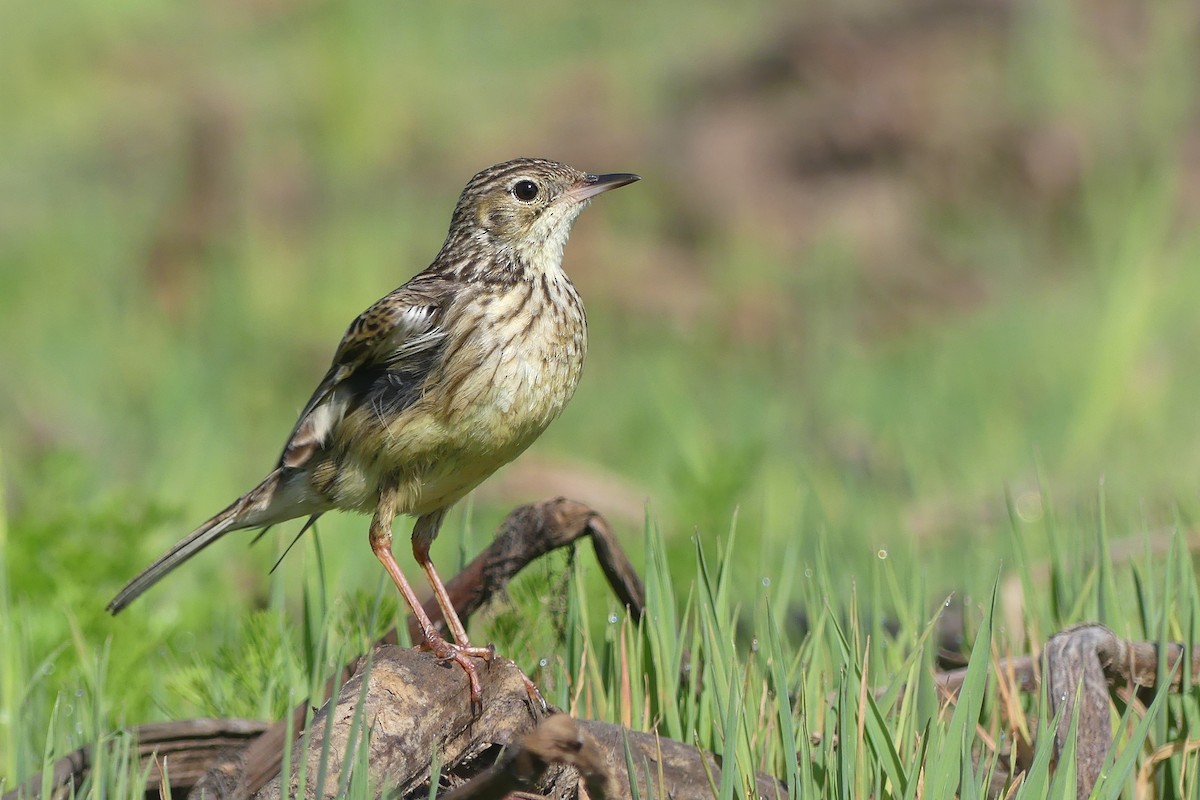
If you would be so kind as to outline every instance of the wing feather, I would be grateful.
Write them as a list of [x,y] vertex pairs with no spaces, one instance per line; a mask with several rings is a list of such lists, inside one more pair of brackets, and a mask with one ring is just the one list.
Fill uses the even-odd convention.
[[279,466],[293,469],[302,467],[328,438],[329,434],[344,417],[357,398],[353,379],[357,374],[380,368],[395,369],[439,345],[446,335],[440,324],[444,315],[448,286],[442,281],[427,277],[423,274],[380,300],[365,311],[350,324],[337,349],[331,366],[302,411],[280,458]]

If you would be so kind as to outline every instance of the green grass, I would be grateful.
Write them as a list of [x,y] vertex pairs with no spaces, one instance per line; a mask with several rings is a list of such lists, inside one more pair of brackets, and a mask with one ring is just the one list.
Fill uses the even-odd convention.
[[[1096,619],[1127,638],[1196,642],[1200,604],[1189,544],[1197,513],[1200,259],[1188,149],[1195,136],[1195,8],[1173,0],[1142,10],[1127,56],[1081,6],[1063,1],[1031,4],[1012,19],[1004,70],[978,109],[1020,131],[1066,130],[1078,147],[1078,184],[1054,202],[1028,198],[1003,162],[941,194],[924,175],[902,175],[930,264],[928,278],[980,286],[977,302],[899,309],[872,250],[833,225],[797,251],[779,247],[735,205],[697,231],[682,209],[694,188],[675,153],[697,78],[772,38],[785,11],[772,3],[677,2],[576,8],[538,1],[477,10],[374,2],[180,8],[155,1],[113,6],[78,2],[0,6],[0,405],[0,787],[10,787],[76,746],[97,743],[106,760],[81,797],[136,792],[125,725],[198,715],[279,717],[396,617],[366,542],[366,519],[334,514],[267,579],[291,528],[247,551],[244,537],[222,542],[114,621],[102,609],[121,583],[184,532],[262,476],[350,317],[428,262],[440,242],[456,190],[476,168],[518,154],[550,154],[594,169],[639,171],[646,179],[582,216],[567,254],[589,306],[591,344],[585,381],[568,410],[526,457],[620,477],[651,522],[612,516],[647,581],[651,614],[635,626],[608,595],[589,556],[552,556],[511,587],[511,603],[478,617],[471,631],[537,673],[549,699],[582,715],[650,728],[723,754],[728,768],[714,792],[733,797],[755,770],[784,777],[800,796],[977,797],[994,762],[986,745],[1027,725],[1037,742],[1021,797],[1070,795],[1070,765],[1051,770],[1047,719],[1038,698],[1022,698],[1016,720],[983,672],[989,655],[1029,652],[1064,625]],[[1099,797],[1127,796],[1153,748],[1196,740],[1200,706],[1193,680],[1183,694],[1120,710],[1121,743]],[[515,481],[523,496],[483,492],[451,514],[433,555],[447,575],[481,549],[508,508],[558,491]],[[959,707],[944,708],[930,684],[934,618],[949,594],[964,604],[972,677]],[[173,261],[155,248],[187,226],[194,157],[214,183],[202,247]],[[1177,752],[1155,767],[1158,797],[1191,796],[1200,765],[1194,752]],[[644,272],[668,299],[661,308],[627,290]],[[1025,605],[1012,608],[997,587],[1021,587]],[[550,613],[559,629],[526,624]],[[682,264],[668,282],[659,262]],[[676,680],[686,651],[694,668]]]

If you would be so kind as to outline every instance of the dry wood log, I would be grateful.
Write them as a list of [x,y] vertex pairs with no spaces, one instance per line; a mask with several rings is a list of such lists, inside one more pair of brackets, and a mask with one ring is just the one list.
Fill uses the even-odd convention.
[[[309,780],[301,788],[293,774],[286,797],[334,798],[349,779],[342,771],[366,764],[367,775],[353,774],[354,781],[367,779],[374,792],[405,798],[428,797],[433,752],[439,755],[443,796],[460,800],[498,797],[518,789],[556,800],[631,796],[624,749],[628,741],[642,797],[710,797],[710,779],[719,782],[721,769],[715,758],[690,746],[603,723],[576,722],[555,714],[548,729],[543,711],[529,701],[519,672],[512,663],[499,658],[480,676],[484,694],[484,712],[472,720],[465,697],[465,681],[460,672],[438,663],[432,654],[385,645],[375,652],[371,670],[361,670],[344,686],[338,698],[319,712],[308,735],[294,745],[292,764],[303,764]],[[772,777],[758,777],[758,796],[774,800],[787,796],[786,788]],[[255,796],[255,800],[278,800],[284,796],[278,777]],[[367,757],[343,764],[341,755],[366,738]],[[328,758],[324,788],[314,785],[322,757]],[[501,747],[514,745],[498,766],[492,764]],[[362,725],[369,725],[368,737],[363,737]]]
[[[356,780],[368,779],[375,789],[405,796],[428,784],[433,754],[437,754],[446,775],[486,759],[486,754],[532,730],[542,717],[542,712],[529,700],[519,671],[509,660],[497,658],[480,676],[483,693],[483,713],[473,719],[465,693],[467,683],[462,673],[425,652],[386,645],[375,651],[368,669],[360,669],[342,688],[340,695],[317,713],[309,730],[293,745],[293,769],[305,764],[308,785],[301,790],[293,774],[286,797],[335,798],[345,768],[341,757],[361,744],[364,731],[369,733],[368,775],[354,775]],[[259,800],[275,800],[283,795],[278,777],[254,796]],[[327,754],[325,787],[315,786],[323,752]]]
[[[239,752],[267,728],[267,723],[255,720],[231,719],[196,719],[191,720],[141,725],[131,731],[137,743],[138,756],[143,765],[152,764],[149,785],[157,786],[161,777],[161,768],[165,764],[172,785],[191,787],[212,767],[214,761],[232,752]],[[80,786],[93,766],[93,748],[87,745],[54,762],[51,781],[55,797],[69,797],[72,787]],[[4,800],[30,800],[41,797],[42,778],[40,774],[4,795]]]
[[[580,721],[581,728],[605,755],[612,767],[619,798],[631,796],[629,785],[630,780],[625,764],[625,745],[627,741],[635,770],[634,780],[639,787],[640,797],[708,798],[713,796],[712,785],[719,785],[721,770],[718,761],[712,754],[677,741],[660,737],[653,733],[631,731],[619,725],[595,721]],[[788,797],[787,787],[775,778],[759,773],[756,777],[756,797],[765,800],[777,800]]]
[[[995,666],[997,671],[1010,675],[1021,690],[1030,693],[1038,691],[1041,675],[1045,676],[1049,706],[1046,713],[1052,717],[1062,711],[1061,721],[1055,733],[1055,757],[1066,747],[1071,722],[1075,714],[1075,700],[1078,687],[1079,701],[1076,750],[1077,797],[1088,798],[1097,781],[1111,745],[1110,692],[1113,687],[1127,687],[1142,690],[1156,688],[1160,660],[1159,645],[1150,642],[1122,640],[1101,624],[1087,623],[1065,629],[1049,639],[1040,657],[1026,656],[1000,660]],[[1168,691],[1179,692],[1184,670],[1180,668],[1188,654],[1183,645],[1169,644],[1166,669],[1170,679]],[[965,679],[966,669],[934,675],[938,688],[948,697],[956,697]],[[1200,645],[1190,653],[1190,675],[1200,674]]]
[[538,727],[508,748],[503,756],[495,764],[456,788],[438,796],[443,800],[500,800],[521,789],[532,789],[546,774],[552,765],[564,764],[575,768],[590,800],[616,800],[618,792],[606,759],[591,736],[582,731],[578,723],[566,714],[557,713],[545,718]]

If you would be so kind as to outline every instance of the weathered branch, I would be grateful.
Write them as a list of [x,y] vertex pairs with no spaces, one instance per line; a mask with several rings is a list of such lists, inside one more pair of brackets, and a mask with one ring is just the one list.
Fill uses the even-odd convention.
[[[437,753],[444,796],[461,800],[499,797],[518,789],[561,800],[578,798],[581,782],[592,799],[630,796],[625,754],[627,742],[635,768],[633,779],[645,797],[702,797],[710,795],[710,776],[719,783],[720,767],[715,758],[690,746],[608,724],[572,720],[562,715],[547,716],[528,700],[519,671],[512,663],[499,658],[480,676],[484,693],[484,713],[473,719],[464,698],[465,680],[460,671],[439,663],[430,653],[385,645],[375,652],[370,670],[361,670],[344,686],[338,698],[319,712],[308,734],[293,747],[293,770],[303,764],[308,779],[302,788],[293,774],[286,797],[333,798],[349,779],[343,772],[365,765],[367,775],[354,773],[353,780],[367,780],[374,792],[405,798],[427,797],[431,773],[430,755]],[[764,775],[758,779],[758,796],[772,800],[788,796],[785,786]],[[255,800],[277,800],[284,796],[277,778],[255,796]],[[328,758],[324,788],[314,786],[322,757]],[[353,745],[368,747],[365,757],[341,760]],[[492,764],[500,747],[511,747],[499,764]]]
[[[343,763],[342,756],[366,745],[368,774],[354,774],[354,780],[366,780],[377,790],[405,796],[429,782],[432,755],[436,754],[446,775],[480,762],[488,751],[503,745],[532,730],[543,715],[529,700],[519,670],[510,662],[497,658],[480,676],[484,695],[483,712],[473,719],[466,697],[466,677],[452,664],[440,663],[431,653],[385,645],[344,685],[339,696],[317,714],[305,735],[293,745],[293,770],[286,797],[335,798],[348,778],[342,772],[354,769],[354,761]],[[278,776],[254,796],[258,800],[275,800],[283,794]],[[295,770],[304,765],[308,785],[298,786]],[[322,771],[327,775],[324,788],[313,785]],[[321,758],[328,758],[324,771],[321,767]]]
[[[1088,623],[1066,629],[1050,637],[1040,657],[1026,656],[998,660],[996,670],[1012,677],[1020,690],[1030,693],[1038,691],[1040,684],[1039,668],[1045,679],[1049,706],[1046,713],[1053,716],[1063,711],[1055,736],[1055,757],[1066,747],[1071,722],[1075,715],[1076,691],[1079,695],[1076,753],[1077,794],[1081,799],[1090,796],[1111,746],[1110,693],[1113,687],[1156,688],[1160,659],[1159,646],[1152,642],[1122,640],[1103,625]],[[1182,686],[1186,649],[1179,644],[1169,644],[1167,654],[1166,673],[1170,676],[1169,691],[1178,692]],[[948,697],[956,697],[965,681],[966,669],[934,675],[938,688]],[[1200,645],[1190,653],[1190,675],[1200,674]]]
[[[644,608],[644,588],[639,577],[602,516],[585,504],[563,498],[557,498],[519,507],[510,513],[502,523],[492,543],[446,585],[456,611],[464,621],[491,599],[501,595],[512,578],[533,561],[554,550],[570,545],[584,536],[590,536],[599,563],[617,597],[639,620]],[[446,631],[440,609],[432,597],[425,605],[425,611],[442,631]],[[417,641],[421,634],[411,614],[407,623],[411,641]]]
[[465,783],[441,795],[442,800],[502,800],[514,791],[534,788],[544,777],[552,765],[567,765],[575,769],[591,800],[614,800],[619,796],[605,758],[592,738],[582,731],[578,723],[566,714],[554,714],[546,719],[533,731],[508,748],[504,756],[493,765]]
[[[260,735],[268,725],[262,721],[237,719],[196,719],[192,720],[142,725],[132,731],[137,743],[138,758],[143,763],[153,763],[149,783],[157,786],[164,763],[173,785],[192,786],[224,755],[244,749],[249,741]],[[79,787],[93,767],[93,748],[87,745],[55,761],[50,782],[56,797],[68,797],[72,787]],[[4,795],[4,800],[30,800],[41,797],[42,777],[40,773]]]

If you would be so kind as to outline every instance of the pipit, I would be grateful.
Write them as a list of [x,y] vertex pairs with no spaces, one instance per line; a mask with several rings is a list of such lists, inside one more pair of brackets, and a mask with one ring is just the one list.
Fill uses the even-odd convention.
[[[440,658],[458,663],[468,675],[472,710],[482,708],[481,690],[473,657],[491,660],[494,647],[472,647],[428,552],[448,508],[529,446],[561,412],[579,382],[586,350],[586,320],[582,300],[562,267],[563,250],[574,220],[594,196],[640,179],[636,174],[588,174],[554,161],[522,158],[487,168],[470,179],[454,210],[447,238],[432,265],[361,313],[348,327],[325,376],[302,411],[276,465],[262,482],[193,531],[137,576],[107,606],[113,615],[190,557],[231,531],[267,527],[299,517],[308,517],[301,534],[323,514],[334,509],[371,513],[369,544],[417,618],[426,648]],[[416,516],[411,540],[414,557],[426,574],[455,642],[441,637],[399,568],[391,549],[393,520],[399,513]]]

